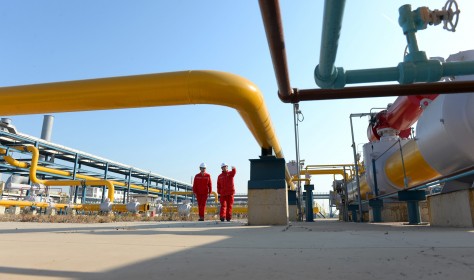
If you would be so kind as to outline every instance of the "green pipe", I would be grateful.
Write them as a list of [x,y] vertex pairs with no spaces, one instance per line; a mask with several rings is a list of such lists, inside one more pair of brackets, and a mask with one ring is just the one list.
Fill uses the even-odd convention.
[[460,62],[451,62],[443,63],[443,76],[446,77],[465,75],[470,75],[474,74],[474,61],[462,61]]
[[352,70],[344,71],[344,69],[340,67],[337,68],[337,77],[328,88],[343,88],[348,84],[354,84],[380,82],[398,81],[401,84],[410,84],[418,82],[435,82],[440,81],[442,77],[447,77],[467,75],[474,75],[474,61],[450,62],[442,63],[438,60],[433,59],[419,62],[402,62],[396,67]]
[[398,80],[399,75],[399,71],[397,67],[391,67],[387,68],[364,69],[360,70],[349,70],[345,72],[345,79],[346,84],[366,83],[371,82],[381,82]]
[[315,78],[316,82],[321,88],[331,84],[336,79],[338,71],[334,66],[338,48],[338,44],[344,11],[345,4],[345,0],[326,0],[324,5],[323,26],[321,41],[320,56],[319,64],[315,70]]

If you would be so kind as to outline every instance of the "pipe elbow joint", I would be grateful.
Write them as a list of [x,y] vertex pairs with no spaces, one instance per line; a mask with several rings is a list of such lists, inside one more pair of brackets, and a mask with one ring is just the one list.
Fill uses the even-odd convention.
[[325,77],[321,75],[319,69],[320,65],[317,65],[314,72],[315,81],[317,85],[321,88],[325,89],[329,89],[344,88],[346,84],[346,79],[345,70],[341,67],[334,68],[330,76]]

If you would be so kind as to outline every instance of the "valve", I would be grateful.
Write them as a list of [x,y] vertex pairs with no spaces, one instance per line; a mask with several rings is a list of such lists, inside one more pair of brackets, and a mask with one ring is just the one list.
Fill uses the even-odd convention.
[[[459,10],[457,2],[454,0],[448,0],[443,8],[443,9],[447,14],[447,18],[443,20],[444,24],[443,28],[449,31],[455,32],[455,29],[458,23],[460,10]],[[455,9],[453,12],[452,8],[454,4]]]
[[456,27],[458,23],[460,10],[459,10],[457,2],[454,0],[448,0],[445,4],[442,10],[435,10],[431,11],[426,7],[422,7],[418,9],[420,17],[424,24],[424,29],[427,24],[432,25],[437,25],[443,22],[443,28],[449,31],[455,32]]

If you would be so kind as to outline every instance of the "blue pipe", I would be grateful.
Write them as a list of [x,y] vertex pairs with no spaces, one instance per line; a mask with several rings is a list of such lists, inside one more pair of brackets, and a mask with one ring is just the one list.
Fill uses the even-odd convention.
[[318,65],[315,70],[315,80],[318,85],[323,88],[330,86],[337,77],[338,70],[334,66],[336,58],[340,33],[344,11],[345,4],[345,0],[325,0],[323,20],[323,28],[321,38],[320,60]]

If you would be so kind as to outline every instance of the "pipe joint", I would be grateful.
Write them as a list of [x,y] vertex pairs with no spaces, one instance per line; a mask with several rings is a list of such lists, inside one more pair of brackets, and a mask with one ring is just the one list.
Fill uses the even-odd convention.
[[314,72],[315,81],[317,85],[321,88],[327,89],[342,88],[346,85],[346,79],[345,70],[341,67],[334,67],[332,72],[330,76],[322,76],[319,70],[320,66],[321,65],[317,65]]
[[435,82],[440,80],[443,76],[443,67],[440,61],[436,60],[428,60],[424,62],[413,63],[415,62],[404,62],[400,63],[397,67],[399,71],[399,77],[398,82],[401,84],[410,84],[418,82]]

